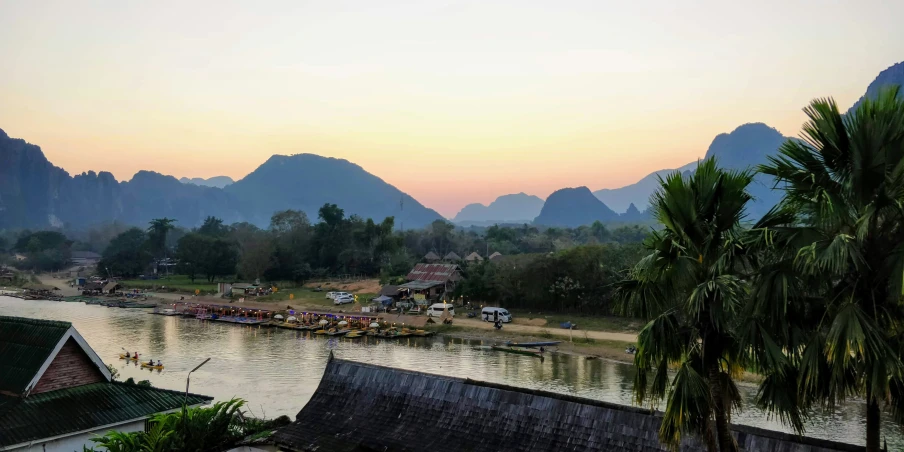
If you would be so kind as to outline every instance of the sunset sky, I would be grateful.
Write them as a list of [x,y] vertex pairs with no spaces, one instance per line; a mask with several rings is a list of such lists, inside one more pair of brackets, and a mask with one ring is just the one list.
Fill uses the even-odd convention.
[[848,1],[604,1],[299,1],[11,1],[0,3],[0,130],[41,146],[49,160],[72,173],[106,170],[125,180],[142,168],[180,177],[245,176],[273,154],[311,153],[344,158],[356,163],[449,217],[469,202],[489,202],[501,194],[524,192],[544,197],[560,187],[585,185],[594,189],[624,186],[652,171],[680,166],[702,156],[714,136],[748,122],[765,122],[787,135],[796,135],[805,116],[799,111],[812,97],[832,96],[847,109],[881,70],[904,59],[904,2],[884,0]]

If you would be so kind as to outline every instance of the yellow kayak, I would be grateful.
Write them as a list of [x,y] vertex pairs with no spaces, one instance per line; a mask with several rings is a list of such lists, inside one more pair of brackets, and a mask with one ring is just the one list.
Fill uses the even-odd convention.
[[313,334],[322,335],[323,335],[327,333],[326,330],[318,330],[313,332],[315,333]]
[[141,363],[141,367],[144,368],[148,368],[153,369],[160,370],[164,369],[164,366],[160,365],[150,365],[146,363]]
[[140,358],[131,356],[130,357],[126,357],[125,354],[120,354],[119,357],[120,359],[131,360],[136,360],[136,361]]

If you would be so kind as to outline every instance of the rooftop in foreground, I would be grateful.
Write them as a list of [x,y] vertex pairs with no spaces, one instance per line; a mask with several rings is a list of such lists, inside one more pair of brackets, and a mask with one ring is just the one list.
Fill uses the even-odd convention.
[[[278,446],[295,451],[348,452],[385,450],[415,452],[585,451],[644,452],[669,450],[657,440],[662,415],[637,408],[559,394],[371,365],[331,358],[320,384],[310,401],[298,414],[294,423],[278,431],[274,437]],[[734,426],[733,430],[741,450],[785,452],[860,452],[863,447],[791,435],[744,426]],[[687,437],[680,447],[683,452],[705,451],[705,447],[692,437]]]

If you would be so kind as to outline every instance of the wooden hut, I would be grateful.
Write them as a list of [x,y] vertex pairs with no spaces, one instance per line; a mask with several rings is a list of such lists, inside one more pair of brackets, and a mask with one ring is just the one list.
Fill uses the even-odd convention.
[[111,281],[106,284],[103,288],[103,293],[108,294],[114,294],[117,290],[121,288],[120,284],[114,281]]
[[494,261],[504,256],[501,253],[497,252],[496,252],[489,256],[489,260],[492,261]]
[[454,252],[449,252],[443,259],[444,261],[453,262],[457,262],[463,259],[460,256]]
[[[331,355],[320,384],[307,405],[297,414],[295,422],[277,431],[273,438],[280,450],[345,452],[374,451],[440,452],[464,451],[477,452],[520,451],[544,452],[563,451],[657,452],[670,450],[657,439],[662,414],[639,408],[554,393],[334,359]],[[744,426],[732,426],[740,450],[753,451],[810,452],[861,452],[863,447],[803,437]],[[684,452],[703,452],[707,448],[691,435],[685,435],[680,449]]]

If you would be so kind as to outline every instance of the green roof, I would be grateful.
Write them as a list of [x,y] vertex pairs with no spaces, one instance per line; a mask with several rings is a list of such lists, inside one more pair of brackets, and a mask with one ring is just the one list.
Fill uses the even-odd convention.
[[[158,413],[181,408],[185,393],[116,382],[102,382],[38,394],[33,394],[26,398],[0,396],[0,448],[21,443],[83,431],[145,417]],[[191,406],[209,402],[213,397],[189,394],[187,403]]]
[[71,326],[70,322],[52,321],[13,317],[0,316],[0,391],[17,395],[24,393],[27,387],[60,341]]

